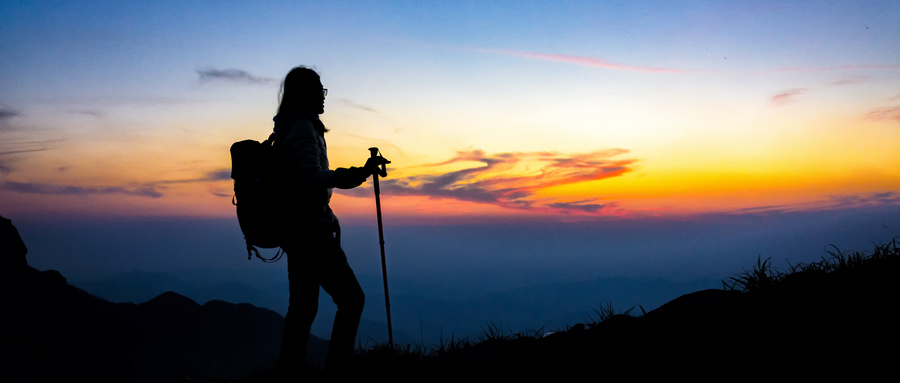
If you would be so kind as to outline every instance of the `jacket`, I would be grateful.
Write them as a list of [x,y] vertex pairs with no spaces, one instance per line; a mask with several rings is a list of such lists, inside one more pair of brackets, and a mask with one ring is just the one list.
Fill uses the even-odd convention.
[[288,127],[276,126],[275,132],[276,136],[275,143],[276,152],[283,163],[286,174],[288,197],[292,214],[299,215],[302,222],[335,223],[336,219],[329,207],[333,187],[349,189],[364,183],[368,175],[362,168],[340,168],[330,171],[327,153],[327,146],[324,136],[325,128],[316,114],[303,114]]
[[[289,209],[293,215],[299,215],[300,220],[306,222],[333,222],[335,218],[328,206],[331,198],[334,185],[334,171],[329,169],[326,142],[324,136],[324,127],[317,115],[303,115],[287,128],[276,128],[275,149],[284,166],[283,170],[286,175]],[[316,125],[321,125],[318,130]]]

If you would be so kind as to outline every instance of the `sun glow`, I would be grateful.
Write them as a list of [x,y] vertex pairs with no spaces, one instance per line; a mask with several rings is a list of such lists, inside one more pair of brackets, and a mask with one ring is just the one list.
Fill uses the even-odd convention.
[[[271,131],[280,80],[297,63],[315,66],[330,90],[323,120],[331,130],[327,136],[331,168],[364,165],[370,147],[378,147],[392,162],[389,177],[382,180],[382,193],[396,216],[458,217],[556,215],[560,217],[746,211],[750,209],[820,209],[851,201],[897,202],[891,196],[900,193],[900,100],[896,36],[900,36],[891,1],[856,7],[858,13],[836,16],[811,7],[758,11],[736,23],[704,23],[704,33],[698,35],[695,19],[650,13],[646,38],[605,32],[630,28],[633,17],[598,26],[589,7],[578,15],[553,14],[555,21],[573,28],[534,35],[499,14],[488,32],[482,24],[452,21],[438,28],[423,24],[411,29],[383,22],[416,23],[392,16],[407,11],[386,4],[390,17],[359,16],[367,27],[327,30],[290,21],[286,12],[256,9],[272,22],[253,26],[256,34],[218,34],[221,17],[191,20],[211,28],[161,28],[153,22],[183,15],[176,12],[135,19],[141,28],[124,30],[111,20],[133,19],[127,6],[102,19],[95,4],[67,10],[82,18],[15,12],[1,12],[3,35],[27,37],[28,44],[11,43],[2,65],[4,97],[0,102],[0,194],[5,214],[35,212],[67,214],[232,216],[229,145],[247,138],[263,141]],[[339,192],[332,201],[344,217],[363,217],[371,213],[371,188]],[[805,34],[771,34],[770,30],[791,31],[798,26],[782,21],[803,16],[819,33],[812,44]],[[668,10],[678,15],[715,13],[715,20],[735,20],[729,12],[679,5]],[[296,39],[284,36],[319,36],[322,41],[304,46],[302,57],[281,53],[297,51]],[[604,15],[636,12],[627,5],[602,6]],[[345,10],[326,6],[318,10],[343,15]],[[228,50],[208,42],[232,40]],[[472,16],[450,12],[463,21]],[[100,29],[108,39],[95,39]],[[47,68],[60,61],[70,65]]]

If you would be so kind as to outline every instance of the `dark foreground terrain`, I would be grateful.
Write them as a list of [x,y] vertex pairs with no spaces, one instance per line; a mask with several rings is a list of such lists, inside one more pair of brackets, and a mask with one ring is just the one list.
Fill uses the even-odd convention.
[[[0,330],[0,382],[159,382],[219,378],[233,379],[273,366],[278,356],[284,320],[278,313],[250,305],[211,301],[201,305],[175,292],[167,292],[141,304],[109,302],[68,284],[66,278],[54,270],[40,271],[28,266],[26,258],[27,249],[9,220],[0,217],[0,305],[3,315]],[[312,355],[322,354],[328,343],[311,336],[310,345]]]
[[[896,379],[900,355],[897,305],[900,291],[896,277],[900,271],[900,249],[897,241],[877,247],[872,254],[832,252],[832,257],[813,264],[795,266],[789,273],[772,270],[767,261],[761,261],[750,270],[726,280],[722,289],[706,290],[684,295],[656,309],[638,316],[616,313],[610,308],[598,310],[596,323],[572,325],[569,329],[548,335],[525,332],[515,333],[498,326],[487,331],[478,343],[451,340],[428,351],[411,347],[377,347],[363,352],[358,358],[352,381],[447,382],[476,381],[587,381],[612,382],[684,380],[689,381],[891,381]],[[278,375],[270,371],[246,378],[245,382],[270,381]],[[324,380],[326,376],[311,374],[312,380]]]
[[[404,382],[513,381],[726,381],[896,380],[898,359],[898,274],[900,270],[900,250],[897,241],[876,247],[870,254],[832,252],[832,257],[813,264],[799,265],[785,274],[770,268],[767,260],[725,281],[722,289],[700,291],[679,297],[651,312],[619,314],[611,307],[596,309],[596,321],[547,334],[547,330],[515,332],[498,324],[477,340],[450,339],[435,347],[381,345],[360,352],[352,370],[339,380]],[[166,293],[142,304],[110,303],[69,285],[57,271],[38,271],[26,265],[24,248],[5,235],[1,247],[3,325],[0,382],[113,382],[228,381],[263,382],[284,380],[274,368],[284,319],[276,313],[249,305],[212,301],[202,306],[176,293]],[[306,381],[334,381],[334,377],[310,367]],[[319,339],[311,347],[323,348]]]

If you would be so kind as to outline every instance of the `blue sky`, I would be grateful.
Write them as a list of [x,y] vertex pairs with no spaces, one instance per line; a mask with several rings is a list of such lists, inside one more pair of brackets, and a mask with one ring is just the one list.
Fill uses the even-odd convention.
[[[559,179],[525,197],[529,212],[469,204],[455,193],[467,180],[444,185],[440,193],[404,188],[411,196],[395,201],[406,217],[484,210],[491,214],[536,214],[651,215],[733,211],[764,206],[829,206],[830,196],[863,196],[896,192],[900,178],[892,164],[900,160],[890,149],[897,143],[899,52],[896,2],[835,2],[608,2],[494,2],[490,3],[346,2],[322,4],[287,2],[180,2],[142,3],[88,2],[8,2],[3,4],[0,79],[2,193],[14,208],[6,214],[87,214],[76,199],[58,198],[62,191],[78,191],[105,215],[130,216],[152,215],[229,216],[228,156],[221,148],[246,137],[265,137],[275,108],[279,80],[289,68],[300,63],[317,67],[330,91],[325,120],[333,129],[329,141],[333,165],[350,166],[363,160],[368,146],[378,146],[394,161],[397,183],[410,186],[418,179],[479,166],[483,161],[456,161],[452,167],[431,167],[479,150],[487,158],[515,155],[512,167],[477,173],[477,177],[511,179],[551,172],[538,158],[549,152],[558,160],[614,150],[624,154],[611,160],[630,162],[628,170],[609,177]],[[348,217],[361,215],[366,202],[352,198],[335,201]]]

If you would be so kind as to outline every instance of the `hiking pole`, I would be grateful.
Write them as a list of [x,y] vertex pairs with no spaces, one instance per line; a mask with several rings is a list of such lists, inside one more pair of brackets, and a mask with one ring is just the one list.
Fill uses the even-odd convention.
[[[373,174],[373,179],[376,207],[378,228],[381,257],[381,263],[383,274],[383,280],[387,318],[389,345],[392,351],[393,349],[392,326],[391,320],[390,303],[388,289],[388,284],[386,268],[384,242],[382,219],[380,199],[379,176],[386,177],[386,165],[382,163],[380,170]],[[373,147],[369,149],[372,158],[380,157],[378,147]]]

